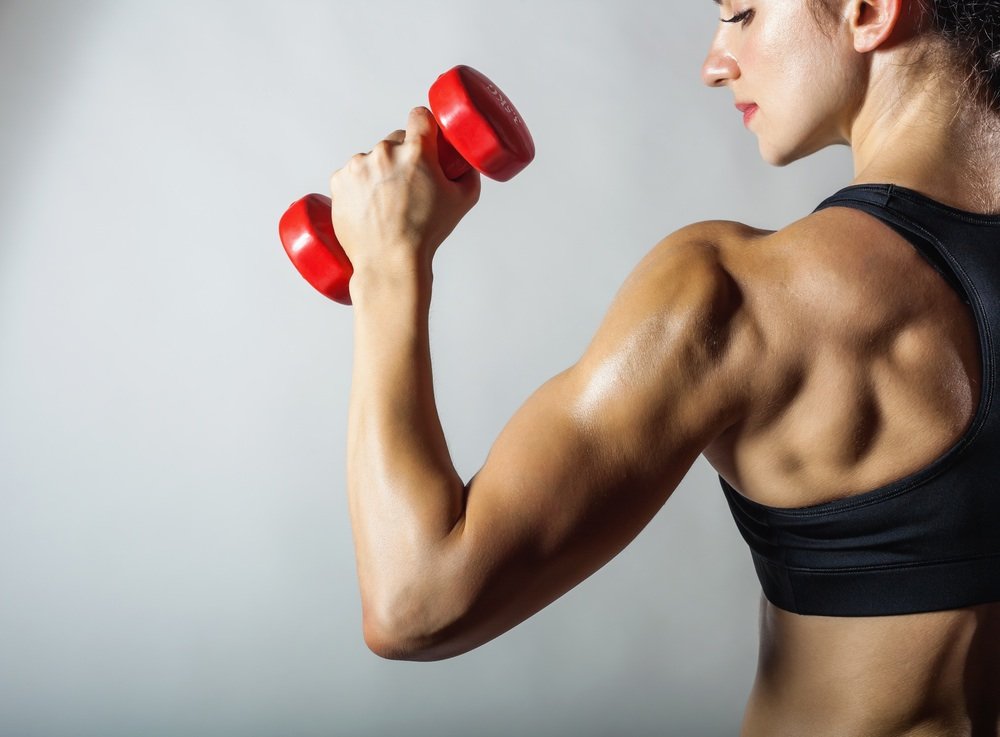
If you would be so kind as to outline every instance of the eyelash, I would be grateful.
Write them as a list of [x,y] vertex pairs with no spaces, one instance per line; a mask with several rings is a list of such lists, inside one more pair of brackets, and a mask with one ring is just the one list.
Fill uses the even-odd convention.
[[748,10],[741,12],[729,19],[720,19],[721,22],[730,23],[742,22],[744,26],[746,25],[753,13],[753,9],[748,9]]

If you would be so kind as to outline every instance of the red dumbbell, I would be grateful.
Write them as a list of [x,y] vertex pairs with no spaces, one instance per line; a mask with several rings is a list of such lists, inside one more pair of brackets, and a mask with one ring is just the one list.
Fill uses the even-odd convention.
[[[456,180],[472,168],[497,181],[507,181],[523,169],[534,158],[534,144],[526,125],[510,101],[487,77],[467,66],[459,65],[438,77],[429,92],[430,108],[439,126],[438,145],[440,166],[448,178]],[[331,215],[331,199],[323,195],[310,194],[291,204],[279,222],[279,235],[289,257],[303,277],[322,294],[342,304],[352,304],[348,287],[354,269],[335,236]]]

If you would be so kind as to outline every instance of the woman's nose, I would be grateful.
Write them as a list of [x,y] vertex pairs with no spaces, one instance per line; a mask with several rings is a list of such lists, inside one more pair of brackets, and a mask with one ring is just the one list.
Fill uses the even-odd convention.
[[731,54],[713,47],[704,61],[702,68],[702,78],[705,85],[712,87],[724,86],[727,80],[736,80],[740,75],[738,64]]

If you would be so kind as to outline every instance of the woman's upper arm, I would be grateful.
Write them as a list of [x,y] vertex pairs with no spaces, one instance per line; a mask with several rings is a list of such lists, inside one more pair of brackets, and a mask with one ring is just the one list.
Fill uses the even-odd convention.
[[430,639],[422,658],[446,657],[466,651],[502,633],[551,602],[609,561],[652,519],[705,447],[744,412],[746,376],[754,350],[754,333],[735,282],[723,266],[717,247],[694,225],[660,242],[625,281],[586,352],[575,365],[551,379],[530,396],[501,432],[480,471],[467,483],[465,513],[444,547],[443,563],[449,574],[439,579],[457,608],[446,629]]

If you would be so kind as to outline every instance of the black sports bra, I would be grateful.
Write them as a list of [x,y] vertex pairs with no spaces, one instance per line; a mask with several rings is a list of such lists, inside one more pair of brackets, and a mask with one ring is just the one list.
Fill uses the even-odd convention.
[[778,607],[800,614],[839,616],[873,616],[944,610],[1000,600],[1000,406],[996,406],[997,368],[1000,357],[1000,216],[971,213],[953,208],[907,188],[890,184],[862,184],[845,187],[820,203],[814,211],[833,206],[850,207],[870,213],[902,234],[953,286],[975,313],[982,358],[982,385],[979,405],[969,428],[951,448],[923,469],[879,488],[847,498],[801,508],[773,508],[749,500],[718,476],[738,529],[748,544],[765,597]]

